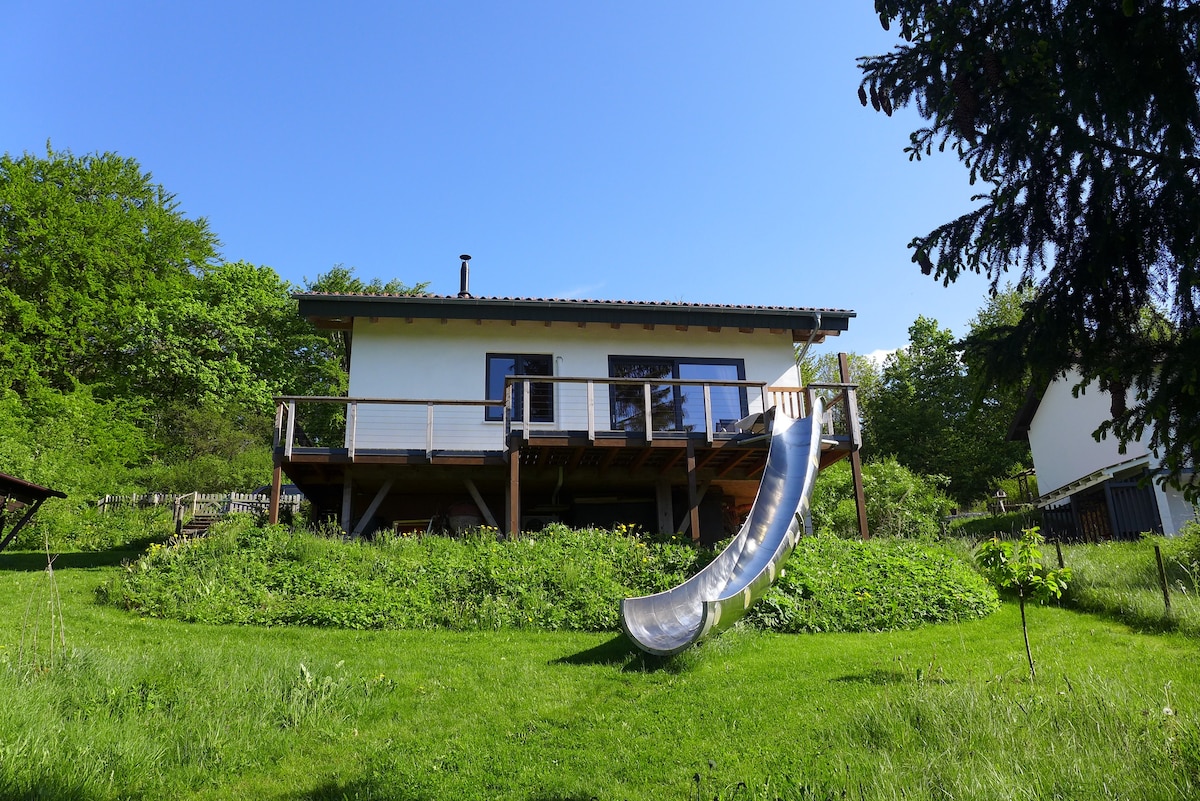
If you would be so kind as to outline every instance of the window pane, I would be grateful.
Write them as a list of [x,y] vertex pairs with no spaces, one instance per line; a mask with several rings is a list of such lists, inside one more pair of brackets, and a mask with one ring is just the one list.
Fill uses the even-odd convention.
[[[504,391],[505,377],[514,374],[517,361],[516,356],[500,355],[489,355],[487,366],[487,391],[486,400],[504,400]],[[503,412],[501,407],[488,406],[485,412],[485,420],[498,420],[503,419]]]
[[[504,400],[505,377],[515,375],[528,375],[549,376],[553,374],[553,360],[551,355],[489,354],[487,366],[487,400]],[[530,422],[552,422],[554,417],[554,389],[551,383],[531,383],[530,388]],[[514,390],[513,412],[516,419],[523,419],[523,386],[516,383]],[[488,407],[485,414],[487,420],[503,420],[503,410],[499,407]]]
[[[710,387],[711,417],[715,431],[731,431],[733,423],[745,416],[745,390],[737,387],[715,387]],[[701,381],[735,381],[741,379],[744,369],[740,363],[701,363],[680,361],[678,367],[679,379]],[[682,420],[685,431],[705,432],[703,386],[685,386],[681,389],[682,401]]]
[[[645,393],[643,384],[610,385],[610,393],[613,430],[640,431],[645,430]],[[674,377],[674,360],[659,360],[613,359],[610,363],[610,376],[616,378],[645,379],[670,379]],[[674,392],[672,385],[655,385],[651,384],[651,410],[652,426],[655,431],[674,431],[677,426]]]
[[[554,418],[553,411],[553,384],[547,383],[532,383],[530,389],[530,416],[531,422],[552,422]],[[517,374],[527,375],[548,376],[553,375],[552,358],[548,355],[529,355],[520,357],[518,365],[519,369]]]

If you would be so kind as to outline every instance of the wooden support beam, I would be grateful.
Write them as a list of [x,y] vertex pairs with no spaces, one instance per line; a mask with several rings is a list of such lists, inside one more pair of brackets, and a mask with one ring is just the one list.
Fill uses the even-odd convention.
[[656,504],[658,531],[659,535],[670,535],[674,533],[673,526],[674,519],[673,514],[670,483],[664,478],[660,478],[656,484]]
[[691,534],[693,541],[699,542],[700,538],[699,507],[700,499],[697,492],[697,483],[695,451],[693,443],[689,440],[687,444],[687,471],[688,479],[689,515],[691,526]]
[[583,447],[577,447],[573,449],[567,464],[567,470],[573,470],[578,467],[586,451]]
[[618,456],[622,449],[614,447],[614,448],[609,449],[602,461],[599,469],[602,473],[608,469],[617,456]]
[[674,453],[671,454],[661,468],[661,472],[665,474],[670,470],[674,468],[677,463],[682,459],[685,454],[685,449],[676,449]]
[[394,479],[389,478],[378,491],[367,508],[353,531],[352,538],[356,539],[360,538],[365,531],[365,529],[383,501],[393,485]]
[[641,450],[630,465],[629,470],[631,473],[641,468],[652,454],[654,449],[648,447]]
[[[44,502],[45,498],[39,498],[26,507],[24,515],[21,518],[12,528],[9,533],[0,543],[0,552],[14,539],[24,526],[33,516],[40,506]],[[0,525],[0,533],[2,533],[2,525]]]
[[[679,524],[678,531],[681,534],[686,534],[692,531],[692,515],[690,509],[687,515],[686,513]],[[700,483],[696,503],[697,510],[704,498],[710,485],[708,482]]]
[[281,463],[277,455],[274,462],[270,495],[268,522],[271,526],[279,523],[279,513],[281,489],[282,477],[282,470]]
[[517,540],[520,536],[520,446],[509,448],[509,475],[507,503],[507,536]]
[[343,479],[343,492],[341,516],[340,522],[342,530],[348,533],[350,529],[352,510],[353,478],[349,468],[347,468]]
[[[861,459],[856,444],[852,442],[853,449],[850,454],[850,459],[859,531],[861,538],[865,540],[870,537],[866,512],[866,505],[861,463]],[[842,383],[849,383],[850,379],[849,367],[847,354],[843,352],[838,354],[838,359],[840,379]],[[857,414],[856,404],[846,403],[846,414]],[[857,428],[857,419],[848,421],[851,427],[852,432]]]
[[712,449],[701,458],[698,461],[697,470],[701,470],[705,468],[717,457],[723,452],[719,449]]
[[492,527],[498,529],[499,527],[494,517],[487,506],[472,479],[466,478],[464,483],[468,491],[484,519],[487,524]]
[[729,464],[718,473],[717,477],[722,478],[739,466],[744,461],[751,455],[752,451],[745,449],[737,456],[731,460]]

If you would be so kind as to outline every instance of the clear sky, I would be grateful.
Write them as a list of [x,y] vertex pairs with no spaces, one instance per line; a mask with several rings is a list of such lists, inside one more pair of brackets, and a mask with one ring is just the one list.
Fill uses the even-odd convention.
[[972,206],[965,172],[951,155],[911,164],[902,152],[916,115],[902,112],[890,119],[858,104],[856,57],[890,50],[898,40],[881,28],[869,2],[580,1],[398,0],[394,2],[161,2],[8,0],[0,72],[0,148],[12,154],[45,152],[45,143],[80,154],[109,151],[134,158],[172,193],[187,217],[206,217],[221,240],[223,258],[265,264],[297,284],[342,262],[362,276],[430,283],[430,292],[457,293],[460,253],[472,253],[471,289],[475,295],[591,298],[832,307],[858,311],[849,332],[825,347],[866,353],[903,346],[916,315],[933,316],[960,335],[985,298],[986,283],[975,275],[946,290],[911,264],[906,242]]

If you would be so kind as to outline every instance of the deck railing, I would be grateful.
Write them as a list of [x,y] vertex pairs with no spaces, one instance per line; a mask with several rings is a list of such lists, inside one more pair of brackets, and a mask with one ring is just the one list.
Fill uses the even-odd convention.
[[805,388],[773,387],[754,381],[520,376],[507,377],[503,400],[408,399],[320,396],[314,397],[286,396],[277,398],[275,446],[288,461],[297,453],[318,451],[343,453],[352,461],[368,453],[417,452],[431,459],[436,453],[497,452],[505,450],[510,435],[526,439],[568,433],[594,441],[598,438],[636,436],[647,441],[703,435],[708,442],[737,435],[736,424],[744,417],[773,406],[790,417],[805,417],[816,393],[824,397],[826,434],[858,445],[858,415],[853,384],[814,384]]
[[715,438],[736,433],[735,424],[749,413],[762,410],[767,400],[765,383],[733,380],[709,380],[565,377],[561,376],[511,376],[506,379],[505,399],[506,431],[533,438],[540,432],[578,432],[592,442],[598,437],[639,433],[647,440],[703,433],[710,444]]
[[861,426],[857,401],[857,385],[850,383],[811,383],[803,387],[768,387],[768,395],[771,403],[782,413],[797,419],[809,416],[815,396],[822,399],[825,411],[823,421],[823,435],[856,450],[861,444]]
[[423,450],[431,458],[435,450],[504,450],[502,431],[494,424],[489,428],[481,428],[485,408],[503,409],[504,401],[425,399],[388,399],[328,396],[284,396],[277,399],[277,408],[274,445],[277,450],[282,447],[285,459],[291,459],[296,449],[344,450],[351,460],[361,453],[369,451]]

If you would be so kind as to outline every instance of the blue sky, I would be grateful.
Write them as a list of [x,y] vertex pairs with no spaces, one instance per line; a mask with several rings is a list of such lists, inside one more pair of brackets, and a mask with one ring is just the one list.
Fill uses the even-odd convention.
[[79,154],[110,150],[134,158],[174,195],[188,217],[207,217],[227,258],[268,265],[295,283],[345,263],[363,276],[430,282],[430,292],[458,292],[458,253],[472,253],[472,290],[475,295],[608,298],[849,308],[859,312],[849,332],[825,347],[866,353],[902,346],[914,317],[925,313],[960,334],[984,300],[986,283],[973,275],[946,290],[909,261],[907,241],[971,207],[965,171],[949,155],[911,164],[902,151],[917,117],[903,111],[890,119],[858,105],[856,57],[890,50],[897,40],[879,26],[870,2],[622,2],[414,0],[390,3],[224,3],[9,1],[0,67],[0,149],[44,154],[46,142]]

